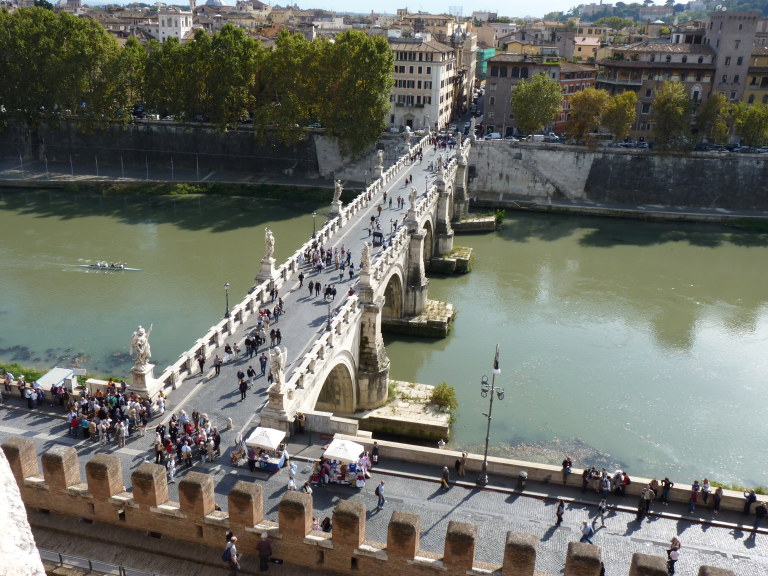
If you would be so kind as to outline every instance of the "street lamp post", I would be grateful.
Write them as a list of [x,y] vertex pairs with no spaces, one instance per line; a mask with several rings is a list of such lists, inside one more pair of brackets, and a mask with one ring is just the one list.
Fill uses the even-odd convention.
[[390,219],[390,223],[391,227],[390,234],[392,234],[394,230],[394,223],[393,219]]
[[425,192],[428,192],[428,177],[429,176],[425,175]]
[[504,399],[504,389],[495,387],[495,376],[501,373],[499,366],[499,345],[497,344],[493,367],[492,378],[489,387],[488,378],[484,375],[481,380],[481,396],[484,398],[490,394],[489,407],[488,413],[482,413],[487,419],[487,426],[484,455],[480,474],[477,479],[476,484],[481,487],[488,485],[488,450],[492,417],[492,410],[494,395],[498,397],[499,401]]
[[230,313],[228,299],[230,283],[225,281],[224,285],[225,293],[225,313],[224,317],[226,318],[230,318]]
[[313,211],[312,215],[313,221],[313,232],[312,237],[313,239],[316,238],[316,211]]
[[327,313],[327,320],[326,331],[330,331],[332,330],[331,321],[331,302],[327,301],[328,310]]

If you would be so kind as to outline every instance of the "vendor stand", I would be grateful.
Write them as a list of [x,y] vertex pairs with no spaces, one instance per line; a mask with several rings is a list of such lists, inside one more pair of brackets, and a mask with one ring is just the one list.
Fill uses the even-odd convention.
[[356,485],[357,477],[356,463],[357,463],[365,449],[362,445],[346,440],[334,439],[326,448],[323,455],[329,470],[329,482]]
[[275,429],[263,427],[257,427],[245,442],[247,448],[255,450],[258,455],[256,462],[258,468],[271,474],[281,469],[285,464],[287,458],[287,454],[283,443],[285,436],[285,432]]

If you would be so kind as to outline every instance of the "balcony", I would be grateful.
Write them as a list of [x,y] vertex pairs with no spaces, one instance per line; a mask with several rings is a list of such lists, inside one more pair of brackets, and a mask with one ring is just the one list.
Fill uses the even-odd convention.
[[641,86],[643,82],[642,78],[643,77],[639,75],[634,77],[612,77],[603,75],[599,75],[596,79],[596,83],[600,83],[614,85],[637,86]]

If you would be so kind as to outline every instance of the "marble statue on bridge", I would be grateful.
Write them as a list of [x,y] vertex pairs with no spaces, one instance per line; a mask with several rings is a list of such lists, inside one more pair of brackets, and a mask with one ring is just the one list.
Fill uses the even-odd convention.
[[408,196],[409,202],[410,203],[409,210],[411,211],[415,210],[416,206],[416,200],[418,193],[418,192],[415,186],[412,186]]
[[379,149],[378,151],[377,149],[377,163],[376,168],[380,170],[383,169],[384,159],[384,150]]
[[281,393],[284,382],[284,370],[286,365],[287,353],[287,347],[281,350],[278,345],[270,350],[270,373],[273,379],[273,383],[269,390],[275,393]]
[[477,139],[476,132],[475,134],[476,126],[476,120],[474,116],[473,116],[470,121],[469,134],[470,141],[474,143]]
[[133,334],[130,346],[130,352],[134,357],[134,366],[137,368],[143,368],[147,366],[151,357],[151,350],[148,338],[152,330],[152,324],[147,332],[141,325]]
[[269,260],[273,258],[274,251],[275,247],[275,241],[274,236],[272,232],[269,228],[265,228],[265,254],[264,259]]
[[404,131],[403,133],[403,137],[404,143],[406,147],[411,147],[412,132],[409,126],[406,126]]
[[366,274],[370,272],[370,246],[367,242],[364,243],[361,251],[360,270],[360,274]]
[[338,203],[340,202],[340,198],[343,191],[343,187],[342,184],[340,180],[335,180],[334,185],[335,186],[333,200],[333,204]]

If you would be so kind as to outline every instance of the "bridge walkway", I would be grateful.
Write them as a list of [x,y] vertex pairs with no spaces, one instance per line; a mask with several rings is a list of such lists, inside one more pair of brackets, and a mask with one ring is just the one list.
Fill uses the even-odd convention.
[[[326,248],[343,247],[352,251],[355,274],[351,281],[346,269],[342,280],[334,266],[320,272],[312,271],[306,263],[302,269],[305,276],[303,288],[295,278],[278,295],[283,299],[285,312],[272,327],[281,329],[282,346],[287,348],[286,382],[290,379],[293,367],[298,365],[315,340],[325,329],[329,313],[343,304],[350,288],[357,288],[360,256],[363,244],[371,240],[367,229],[371,216],[376,216],[385,191],[392,200],[392,207],[383,206],[380,217],[381,229],[387,237],[391,231],[390,219],[402,225],[407,210],[409,185],[405,185],[406,178],[414,177],[412,185],[418,189],[418,199],[423,197],[427,188],[433,184],[436,173],[428,169],[430,162],[436,163],[438,154],[433,147],[425,145],[423,149],[423,160],[407,165],[379,191],[375,193],[374,201],[351,217],[325,244]],[[249,434],[257,413],[267,404],[267,376],[262,376],[257,357],[262,353],[269,357],[269,341],[250,359],[244,353],[245,347],[243,343],[246,335],[256,329],[258,317],[254,314],[236,328],[232,337],[223,338],[221,347],[210,351],[204,372],[187,378],[168,395],[167,420],[172,412],[199,410],[201,414],[206,413],[214,424],[221,426],[231,417],[235,433]],[[215,353],[224,358],[223,345],[238,342],[241,352],[239,358],[224,364],[218,376],[214,375],[213,360]],[[236,373],[240,370],[246,372],[250,364],[258,372],[245,399],[241,401]],[[337,289],[336,300],[325,302],[322,294],[310,297],[307,286],[310,281],[321,283],[323,287],[332,283]],[[382,250],[377,248],[371,251],[371,266],[380,257]],[[397,210],[397,196],[404,198],[405,207]]]

